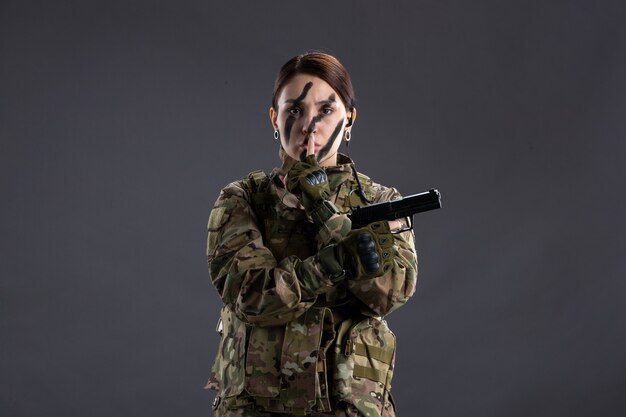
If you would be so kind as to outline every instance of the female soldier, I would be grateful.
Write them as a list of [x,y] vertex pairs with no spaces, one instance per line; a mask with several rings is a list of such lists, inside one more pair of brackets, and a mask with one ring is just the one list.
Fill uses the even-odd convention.
[[209,217],[207,252],[210,276],[224,303],[217,328],[221,339],[207,388],[217,390],[214,408],[216,416],[272,416],[276,415],[349,416],[395,416],[390,392],[395,353],[395,337],[382,317],[404,304],[415,290],[417,267],[412,231],[399,222],[376,222],[354,231],[347,215],[356,206],[401,198],[397,190],[379,185],[355,170],[351,160],[338,152],[342,139],[349,142],[356,117],[354,93],[348,73],[336,58],[326,53],[314,52],[293,57],[282,67],[277,77],[269,115],[274,131],[274,138],[280,141],[281,166],[268,175],[258,170],[228,185],[221,192]]

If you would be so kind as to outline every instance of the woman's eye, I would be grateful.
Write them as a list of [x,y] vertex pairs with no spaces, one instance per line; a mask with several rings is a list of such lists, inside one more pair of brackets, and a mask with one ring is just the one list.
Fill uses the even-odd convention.
[[328,114],[332,113],[333,110],[332,107],[324,107],[322,110],[322,111],[324,114]]
[[290,114],[294,115],[298,115],[300,112],[300,108],[296,107],[293,107],[288,110]]

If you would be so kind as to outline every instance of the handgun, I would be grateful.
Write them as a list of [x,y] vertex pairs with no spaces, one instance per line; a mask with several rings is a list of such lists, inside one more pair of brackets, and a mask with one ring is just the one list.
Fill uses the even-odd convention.
[[441,193],[436,189],[430,189],[429,191],[412,195],[396,200],[382,202],[354,208],[348,216],[351,220],[352,224],[352,229],[362,228],[373,222],[386,220],[390,221],[404,218],[408,218],[408,223],[407,228],[401,231],[412,229],[412,217],[414,214],[436,209],[441,208]]

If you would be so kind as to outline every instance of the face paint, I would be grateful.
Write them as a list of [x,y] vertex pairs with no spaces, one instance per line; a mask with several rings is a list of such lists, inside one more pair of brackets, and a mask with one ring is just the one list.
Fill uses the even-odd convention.
[[[301,102],[305,98],[313,84],[310,80],[304,87],[300,95],[295,99],[286,100],[287,103],[292,103],[292,106],[300,106]],[[295,121],[295,115],[290,114],[286,120],[285,125],[285,142],[289,144],[291,130],[293,125]]]
[[[316,124],[325,117],[328,115],[323,113],[322,114],[315,116],[311,121],[307,129],[305,138],[303,143],[306,145],[308,142],[310,134],[314,131]],[[331,106],[335,101],[335,95],[332,93],[326,101],[318,102],[318,104],[325,106]]]
[[335,96],[335,94],[331,94],[327,100],[321,101],[316,103],[316,104],[321,105],[330,106],[336,101]]
[[288,145],[290,139],[290,135],[293,124],[295,120],[295,116],[290,114],[287,119],[285,123],[285,141]]
[[310,123],[307,129],[305,138],[303,143],[307,146],[310,135],[314,130],[315,128],[315,124],[321,120],[324,116],[325,115],[318,115],[313,118]]
[[338,136],[343,126],[343,120],[340,120],[337,125],[328,141],[320,151],[317,157],[318,161],[322,161],[325,156],[329,153],[337,139]]

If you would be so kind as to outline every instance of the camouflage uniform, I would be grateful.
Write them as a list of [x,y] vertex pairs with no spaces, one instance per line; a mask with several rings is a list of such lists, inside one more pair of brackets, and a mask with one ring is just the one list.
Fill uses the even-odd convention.
[[[228,185],[221,191],[209,218],[207,252],[210,276],[224,303],[217,328],[221,339],[206,389],[218,390],[214,408],[217,416],[334,415],[378,417],[395,415],[389,392],[395,357],[395,337],[382,317],[404,304],[415,291],[417,268],[413,231],[394,234],[394,267],[383,275],[370,279],[353,279],[334,282],[315,256],[319,249],[342,238],[349,230],[350,224],[345,215],[336,217],[322,230],[317,230],[293,194],[286,191],[280,178],[289,168],[290,158],[283,156],[284,164],[267,176],[258,172]],[[357,186],[349,159],[340,153],[337,167],[326,168],[335,206],[344,214],[352,207],[365,204],[354,190]],[[359,174],[365,193],[374,203],[401,198],[396,189],[382,186]]]

